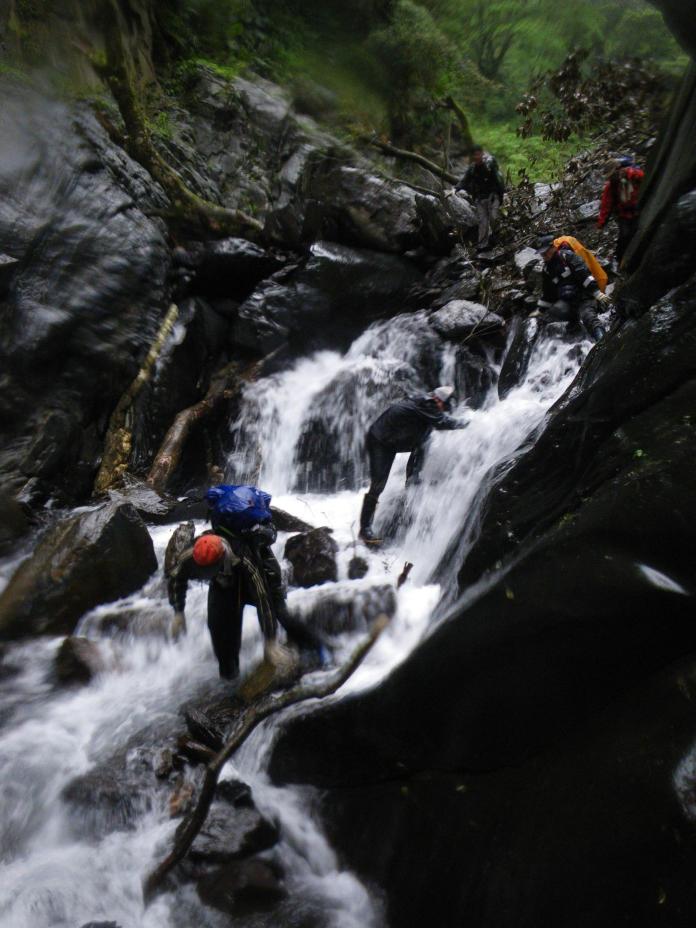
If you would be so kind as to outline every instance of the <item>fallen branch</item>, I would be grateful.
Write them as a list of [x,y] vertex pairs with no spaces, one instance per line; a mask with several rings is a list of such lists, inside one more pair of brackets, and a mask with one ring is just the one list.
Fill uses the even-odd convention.
[[374,622],[368,634],[353,652],[347,662],[324,681],[312,684],[299,684],[283,692],[266,693],[254,703],[242,709],[236,719],[231,733],[224,747],[207,766],[203,783],[196,805],[177,829],[172,850],[148,875],[143,884],[143,894],[146,905],[151,901],[174,866],[184,858],[206,820],[214,795],[220,773],[232,755],[258,725],[269,716],[297,703],[311,699],[323,698],[336,692],[358,667],[389,623],[389,617],[382,613]]
[[150,378],[155,364],[169,335],[173,328],[178,316],[178,307],[172,303],[136,377],[121,397],[110,418],[101,465],[94,486],[94,494],[101,494],[118,484],[127,469],[132,448],[132,432],[127,423],[129,410],[145,384]]
[[363,137],[363,141],[377,148],[386,154],[404,160],[416,163],[450,183],[455,184],[458,178],[434,162],[417,153],[395,147],[389,143],[384,142],[373,136]]

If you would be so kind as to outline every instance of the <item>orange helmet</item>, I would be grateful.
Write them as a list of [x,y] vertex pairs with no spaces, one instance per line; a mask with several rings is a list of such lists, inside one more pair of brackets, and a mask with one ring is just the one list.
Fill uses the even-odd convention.
[[224,555],[224,545],[223,540],[220,536],[213,534],[205,534],[198,538],[194,544],[192,553],[193,559],[197,565],[202,567],[212,565],[218,562]]

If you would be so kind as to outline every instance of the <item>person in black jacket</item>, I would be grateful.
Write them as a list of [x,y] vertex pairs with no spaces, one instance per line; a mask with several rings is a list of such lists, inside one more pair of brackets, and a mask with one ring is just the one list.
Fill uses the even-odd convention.
[[454,388],[450,386],[441,386],[429,394],[411,396],[389,407],[369,428],[366,443],[369,460],[371,484],[364,498],[360,518],[360,538],[367,544],[378,544],[382,541],[372,531],[372,522],[380,495],[384,489],[396,454],[402,452],[410,452],[407,468],[407,482],[417,480],[424,460],[425,445],[432,430],[451,430],[465,428],[468,423],[459,421],[446,414],[446,410],[451,407],[454,395]]
[[282,584],[281,568],[270,547],[276,539],[276,528],[270,523],[256,525],[244,532],[234,536],[219,525],[213,525],[213,532],[205,532],[187,549],[180,554],[168,575],[168,599],[175,612],[172,633],[175,638],[186,631],[185,608],[189,580],[209,581],[208,604],[208,627],[221,678],[234,681],[239,675],[239,655],[241,644],[243,610],[246,604],[255,605],[264,641],[265,657],[274,663],[278,623],[286,630],[289,640],[299,648],[314,651],[322,663],[326,660],[326,652],[321,641],[310,631],[292,617],[288,611]]
[[478,221],[478,250],[484,250],[494,243],[494,231],[505,190],[503,178],[495,158],[485,152],[481,146],[476,146],[472,151],[472,160],[462,178],[456,186],[456,190],[463,190],[470,195],[476,208]]
[[536,243],[536,250],[543,257],[544,265],[542,276],[542,293],[537,305],[538,311],[553,321],[581,321],[593,339],[597,341],[603,336],[604,330],[598,319],[598,303],[605,304],[610,302],[610,298],[602,292],[584,260],[565,244],[558,248],[554,245],[554,235],[547,234],[539,236]]

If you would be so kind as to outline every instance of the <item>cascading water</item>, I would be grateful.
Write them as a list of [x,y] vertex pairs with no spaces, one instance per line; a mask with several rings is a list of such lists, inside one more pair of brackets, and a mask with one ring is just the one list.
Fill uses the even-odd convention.
[[[344,355],[324,351],[247,387],[241,416],[233,426],[237,447],[229,462],[228,479],[252,480],[274,495],[274,503],[316,525],[331,525],[340,550],[338,583],[289,593],[289,608],[305,612],[317,598],[395,581],[406,559],[415,565],[409,581],[398,593],[396,618],[342,692],[371,685],[403,659],[425,633],[442,590],[453,579],[437,572],[454,538],[465,547],[474,538],[478,510],[491,469],[509,458],[571,381],[582,359],[577,347],[542,338],[536,345],[525,382],[500,401],[494,388],[478,410],[462,401],[454,414],[469,422],[466,430],[433,435],[420,487],[404,490],[405,455],[398,456],[379,508],[377,525],[388,529],[389,541],[383,550],[371,553],[355,543],[361,491],[368,479],[362,448],[366,426],[392,401],[412,390],[427,389],[456,378],[459,359],[455,347],[444,345],[419,313],[372,325]],[[114,921],[123,928],[230,924],[229,917],[202,906],[191,887],[160,896],[146,911],[142,904],[141,879],[174,833],[162,791],[144,787],[130,828],[107,826],[69,808],[62,795],[67,784],[115,752],[133,744],[134,735],[147,726],[172,726],[179,706],[217,676],[205,625],[205,588],[193,586],[188,599],[189,634],[175,645],[160,634],[169,613],[160,574],[136,596],[94,611],[81,622],[81,632],[99,640],[108,668],[87,687],[76,692],[55,690],[49,675],[58,640],[34,641],[9,648],[3,666],[17,671],[0,679],[1,773],[5,787],[0,799],[0,925],[6,928],[76,928],[89,921]],[[383,924],[379,904],[351,874],[343,872],[312,816],[310,791],[274,787],[263,772],[277,723],[272,719],[255,731],[224,775],[248,781],[260,811],[280,823],[281,840],[272,853],[283,869],[291,896],[313,900],[334,928],[363,928]],[[257,624],[249,613],[245,618],[242,662],[247,668],[261,651]],[[139,615],[141,635],[107,632],[115,618]],[[348,581],[347,565],[356,550],[370,562],[364,580]],[[152,531],[160,562],[173,526]],[[346,634],[335,643],[338,661],[354,643]],[[281,556],[286,536],[281,536],[276,551]]]

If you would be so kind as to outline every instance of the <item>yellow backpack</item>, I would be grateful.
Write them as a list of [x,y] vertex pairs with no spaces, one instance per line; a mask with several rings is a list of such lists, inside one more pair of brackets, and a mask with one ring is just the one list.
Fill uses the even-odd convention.
[[596,282],[601,292],[605,292],[608,281],[608,276],[600,264],[593,252],[586,248],[580,241],[573,237],[564,235],[555,239],[553,244],[558,248],[563,244],[567,244],[573,251],[583,259]]

